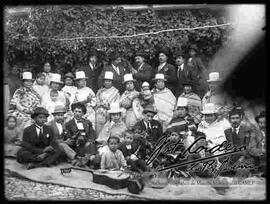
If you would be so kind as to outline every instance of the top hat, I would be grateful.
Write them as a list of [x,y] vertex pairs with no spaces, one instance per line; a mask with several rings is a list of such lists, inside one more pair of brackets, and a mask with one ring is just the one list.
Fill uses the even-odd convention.
[[69,78],[74,79],[74,75],[70,72],[69,72],[65,74],[64,77],[65,78]]
[[104,75],[104,79],[114,80],[113,79],[113,72],[109,71],[106,71]]
[[187,107],[188,106],[188,102],[187,98],[181,97],[179,97],[177,103],[177,107]]
[[75,80],[84,79],[85,79],[89,78],[85,76],[85,72],[83,71],[78,71],[74,74],[76,74],[76,76]]
[[125,74],[124,77],[124,82],[122,83],[125,83],[129,81],[131,81],[135,82],[136,80],[133,79],[133,75],[131,74]]
[[41,107],[37,107],[34,111],[35,112],[31,114],[31,117],[32,119],[36,117],[37,115],[42,114],[44,114],[47,118],[49,115],[49,114],[47,110],[45,108]]
[[51,114],[62,113],[66,113],[66,110],[65,106],[61,105],[56,105],[54,108],[54,112]]
[[111,103],[110,106],[110,110],[108,110],[108,114],[109,112],[110,114],[113,113],[121,113],[122,111],[120,108],[120,107],[119,103]]
[[222,81],[220,78],[219,72],[212,72],[210,73],[209,74],[209,80],[208,78],[207,82],[218,82]]
[[30,72],[23,72],[22,75],[22,80],[34,80],[32,77],[32,73]]
[[50,82],[53,82],[63,84],[63,82],[61,80],[61,75],[57,73],[52,73],[51,76]]
[[148,112],[155,113],[153,114],[157,114],[157,112],[154,106],[152,105],[148,105],[144,108],[143,112],[144,114]]
[[161,79],[162,80],[167,81],[167,78],[166,80],[164,74],[162,74],[158,73],[160,74],[156,74],[154,79],[152,80],[155,81]]
[[205,105],[202,111],[200,112],[203,114],[213,114],[217,113],[217,111],[215,106],[216,105],[212,103],[209,103],[205,104]]

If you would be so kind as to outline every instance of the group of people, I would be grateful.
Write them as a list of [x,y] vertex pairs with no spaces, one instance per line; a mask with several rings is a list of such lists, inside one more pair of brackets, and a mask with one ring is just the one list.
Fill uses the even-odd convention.
[[[243,108],[234,106],[231,100],[223,93],[221,88],[222,80],[218,72],[209,72],[209,79],[204,78],[206,70],[200,58],[195,55],[198,50],[196,46],[191,46],[189,59],[185,60],[185,56],[180,53],[176,58],[176,67],[167,63],[168,55],[165,50],[159,53],[159,66],[155,69],[145,62],[145,56],[142,52],[135,55],[136,68],[129,63],[122,67],[121,58],[118,54],[111,55],[111,64],[101,69],[96,67],[97,55],[91,54],[88,65],[78,68],[74,73],[68,72],[63,76],[64,82],[61,81],[61,75],[57,73],[51,73],[50,64],[45,62],[44,72],[38,74],[34,80],[31,72],[22,72],[22,86],[15,91],[10,103],[5,131],[5,154],[15,154],[19,163],[26,163],[28,168],[54,165],[62,161],[70,162],[71,164],[95,169],[123,169],[129,167],[134,171],[142,172],[172,163],[178,163],[194,158],[188,157],[184,159],[177,156],[191,145],[198,137],[203,137],[202,142],[196,144],[212,148],[226,141],[235,147],[246,145],[246,151],[233,155],[230,162],[241,162],[248,160],[257,165],[260,169],[252,173],[265,173],[266,152],[265,148],[266,122],[265,111],[255,117],[257,124],[252,124],[245,115]],[[163,153],[156,157],[154,161],[149,164],[146,163],[159,141],[164,136],[172,142],[181,141],[175,151],[169,154]],[[211,153],[200,151],[195,157],[202,158]],[[217,161],[219,165],[223,160],[218,158]]]

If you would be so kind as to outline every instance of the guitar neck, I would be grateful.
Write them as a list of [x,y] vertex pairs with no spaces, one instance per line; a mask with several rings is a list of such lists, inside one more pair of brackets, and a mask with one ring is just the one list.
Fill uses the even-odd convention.
[[88,172],[93,173],[94,171],[95,170],[88,169],[77,167],[72,166],[71,168],[70,166],[70,169],[79,170]]

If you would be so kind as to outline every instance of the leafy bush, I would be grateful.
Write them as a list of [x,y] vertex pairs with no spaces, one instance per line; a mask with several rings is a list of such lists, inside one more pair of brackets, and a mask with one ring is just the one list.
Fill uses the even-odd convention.
[[225,17],[217,17],[208,10],[184,10],[156,11],[151,9],[136,11],[125,10],[120,7],[113,9],[106,9],[94,8],[90,6],[71,6],[46,6],[33,7],[29,15],[24,16],[6,15],[5,40],[5,45],[7,50],[6,57],[8,63],[12,65],[17,62],[26,61],[26,66],[31,65],[36,72],[42,68],[41,64],[47,60],[51,61],[55,68],[60,72],[73,69],[76,64],[87,62],[90,49],[96,49],[103,64],[108,63],[108,57],[112,51],[117,50],[122,54],[124,58],[133,62],[136,51],[145,51],[148,55],[148,59],[151,65],[156,65],[157,61],[157,53],[162,48],[167,48],[169,52],[169,62],[172,62],[177,52],[182,50],[186,51],[189,45],[194,43],[198,45],[201,54],[207,59],[213,55],[222,44],[226,41],[230,28],[226,26],[225,27],[198,29],[199,30],[163,32],[156,34],[125,38],[110,38],[88,39],[64,40],[54,40],[49,38],[61,39],[63,38],[86,37],[115,36],[132,35],[142,33],[154,32],[167,29],[183,28],[226,23]]

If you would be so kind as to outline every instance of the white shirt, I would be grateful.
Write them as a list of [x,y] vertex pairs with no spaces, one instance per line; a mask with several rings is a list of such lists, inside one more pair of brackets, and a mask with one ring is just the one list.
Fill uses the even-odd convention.
[[89,66],[90,66],[93,71],[94,69],[94,67],[91,62],[89,62]]
[[61,133],[62,135],[63,129],[62,124],[61,123],[57,123],[56,121],[56,125],[58,129],[60,135]]
[[74,118],[76,124],[78,129],[80,130],[84,130],[83,123],[81,122],[76,122],[78,121]]
[[142,67],[144,63],[143,63],[139,66],[138,71],[142,68]]
[[37,134],[38,137],[40,133],[40,130],[42,134],[43,132],[43,127],[41,127],[36,124],[35,123]]
[[148,123],[147,123],[144,119],[143,121],[146,127],[147,130],[148,128],[148,124],[149,123],[149,125],[151,129],[152,127],[151,126],[151,122],[148,122]]
[[120,75],[120,73],[119,68],[115,66],[112,64],[113,69],[117,72],[118,75]]
[[234,129],[236,129],[236,133],[238,134],[239,133],[240,125],[236,128],[234,128],[232,126],[232,131],[233,133]]
[[158,66],[158,71],[159,71],[165,66],[166,62],[163,63]]

